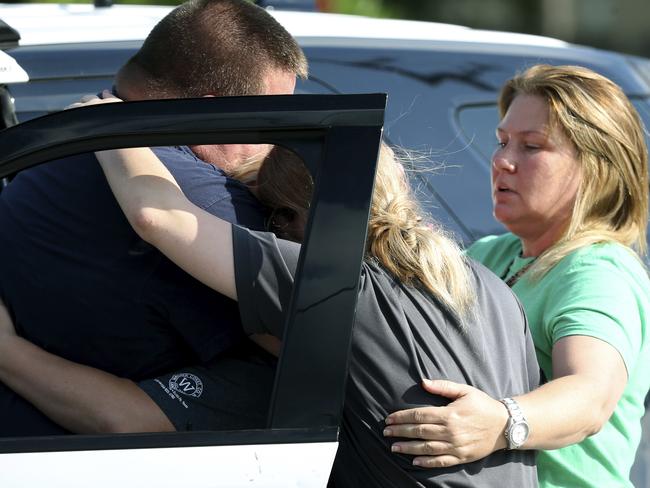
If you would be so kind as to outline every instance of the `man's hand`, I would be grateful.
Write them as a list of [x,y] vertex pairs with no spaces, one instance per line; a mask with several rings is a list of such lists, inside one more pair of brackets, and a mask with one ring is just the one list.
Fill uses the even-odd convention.
[[15,328],[12,320],[4,304],[0,300],[0,337],[12,336],[16,336]]
[[65,106],[65,110],[93,105],[109,103],[121,102],[122,100],[113,95],[111,91],[107,90],[103,90],[100,97],[93,95],[86,95],[82,97],[79,101],[72,104],[66,107]]
[[452,466],[480,459],[499,449],[506,447],[504,432],[508,417],[507,411],[501,403],[474,387],[442,380],[423,380],[423,388],[430,393],[452,399],[451,403],[444,407],[425,407],[395,412],[386,417],[385,436],[416,439],[412,441],[402,441],[394,443],[391,447],[392,452],[415,455],[413,464],[427,468]]

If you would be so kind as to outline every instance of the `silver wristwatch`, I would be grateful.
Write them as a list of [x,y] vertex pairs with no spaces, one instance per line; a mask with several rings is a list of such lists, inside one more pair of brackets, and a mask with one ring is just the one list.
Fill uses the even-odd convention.
[[508,412],[509,418],[505,431],[505,437],[508,445],[508,449],[518,449],[525,443],[528,438],[530,429],[522,410],[517,402],[511,398],[505,398],[500,400],[505,406]]

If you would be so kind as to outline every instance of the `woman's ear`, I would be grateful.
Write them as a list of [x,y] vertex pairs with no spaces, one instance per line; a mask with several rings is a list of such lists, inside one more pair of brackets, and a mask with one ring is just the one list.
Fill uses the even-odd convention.
[[296,242],[302,242],[304,235],[304,229],[305,219],[300,217],[296,211],[288,208],[277,208],[270,214],[268,225],[268,229],[282,239],[290,240]]

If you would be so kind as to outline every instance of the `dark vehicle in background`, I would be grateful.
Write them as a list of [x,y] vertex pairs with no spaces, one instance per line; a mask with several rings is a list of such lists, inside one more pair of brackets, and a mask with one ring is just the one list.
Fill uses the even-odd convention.
[[[635,105],[646,125],[650,127],[650,60],[566,43],[555,39],[509,33],[479,31],[460,26],[420,22],[385,20],[311,12],[292,12],[275,9],[271,12],[300,42],[310,62],[310,78],[298,83],[297,94],[388,93],[383,133],[389,142],[412,152],[414,164],[413,182],[426,209],[467,244],[486,234],[504,232],[492,216],[489,182],[490,156],[496,143],[494,129],[498,120],[496,98],[502,83],[516,72],[536,63],[579,64],[601,73],[620,85]],[[60,109],[87,93],[95,93],[110,86],[116,69],[135,52],[154,23],[167,13],[170,8],[125,6],[98,8],[88,5],[32,5],[0,5],[0,17],[21,35],[18,45],[5,44],[5,51],[26,71],[29,81],[6,84],[3,106],[14,107],[16,120],[22,122]],[[633,472],[633,480],[638,488],[650,486],[650,428],[647,416],[645,434]],[[0,456],[0,474],[4,469],[4,456]],[[340,177],[347,177],[343,167]]]

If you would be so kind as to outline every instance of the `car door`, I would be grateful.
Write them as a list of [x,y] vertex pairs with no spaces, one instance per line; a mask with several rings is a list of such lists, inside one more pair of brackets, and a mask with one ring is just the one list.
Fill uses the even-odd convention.
[[37,164],[78,153],[110,148],[211,143],[280,144],[299,154],[314,177],[315,188],[291,300],[285,319],[285,333],[266,430],[111,435],[107,436],[80,435],[0,439],[0,485],[4,488],[29,486],[68,487],[140,487],[289,486],[314,487],[326,484],[336,451],[361,262],[363,258],[367,221],[386,98],[383,94],[362,95],[295,95],[130,102],[80,108],[33,119],[0,132],[0,177],[5,177]]

